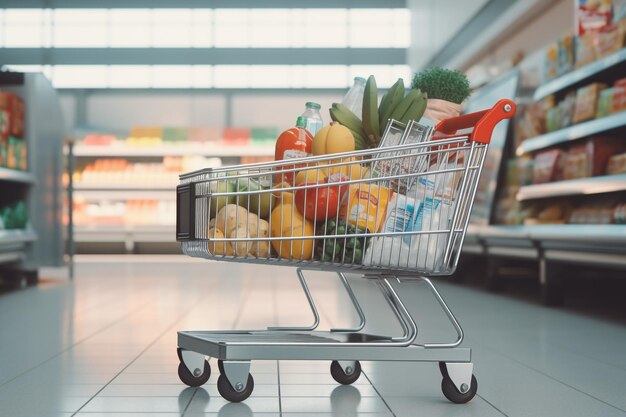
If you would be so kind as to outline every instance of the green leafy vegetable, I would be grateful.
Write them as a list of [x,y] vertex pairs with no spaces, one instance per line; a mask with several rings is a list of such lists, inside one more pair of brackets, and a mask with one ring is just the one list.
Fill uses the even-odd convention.
[[415,74],[411,86],[412,89],[418,89],[427,94],[429,99],[439,99],[448,101],[459,104],[463,102],[471,93],[468,79],[464,74],[457,70],[451,70],[439,67],[424,70]]

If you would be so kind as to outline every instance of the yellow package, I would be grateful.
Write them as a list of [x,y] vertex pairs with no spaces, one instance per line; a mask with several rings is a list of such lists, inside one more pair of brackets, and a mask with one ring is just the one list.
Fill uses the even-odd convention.
[[372,184],[360,183],[362,184],[354,184],[350,186],[347,198],[343,202],[340,209],[340,217],[356,227],[365,228],[372,233],[378,232],[383,226],[388,205],[393,193],[389,188]]

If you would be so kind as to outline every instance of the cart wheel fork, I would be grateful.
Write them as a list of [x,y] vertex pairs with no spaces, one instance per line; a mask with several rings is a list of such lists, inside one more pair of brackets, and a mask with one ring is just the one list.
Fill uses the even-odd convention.
[[205,360],[205,356],[201,354],[188,350],[178,348],[177,351],[180,362],[185,366],[194,377],[198,377],[203,374]]
[[247,386],[250,367],[250,361],[228,361],[224,360],[222,363],[223,370],[223,374],[228,380],[233,389],[238,392],[241,392],[245,390]]
[[442,375],[445,378],[449,378],[454,384],[460,393],[464,394],[468,392],[471,386],[471,383],[473,371],[473,363],[448,363],[440,362],[439,364]]

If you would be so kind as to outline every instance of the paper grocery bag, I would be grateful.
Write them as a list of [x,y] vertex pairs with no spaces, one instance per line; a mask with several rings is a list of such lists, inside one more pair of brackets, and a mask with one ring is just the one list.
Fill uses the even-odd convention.
[[427,107],[423,116],[431,120],[436,124],[442,120],[454,117],[460,116],[463,109],[461,105],[451,102],[445,100],[437,99],[428,99],[427,103]]

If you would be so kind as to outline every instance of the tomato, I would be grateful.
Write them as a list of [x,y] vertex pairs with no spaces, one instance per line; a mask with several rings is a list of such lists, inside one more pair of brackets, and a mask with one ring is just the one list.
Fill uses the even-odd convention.
[[317,188],[303,188],[296,191],[295,196],[295,201],[297,209],[308,219],[314,221],[324,220],[327,218],[332,218],[336,216],[339,208],[340,198],[340,187],[337,185],[331,185],[326,182],[319,184],[308,182],[303,184],[298,184],[298,186],[317,186]]

